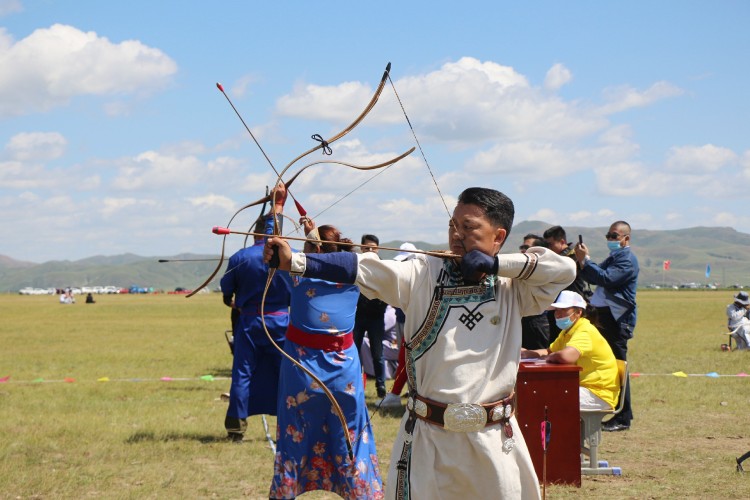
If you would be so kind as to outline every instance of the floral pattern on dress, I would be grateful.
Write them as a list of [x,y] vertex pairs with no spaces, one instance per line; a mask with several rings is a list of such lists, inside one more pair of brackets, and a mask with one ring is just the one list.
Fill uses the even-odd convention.
[[[287,359],[283,359],[280,373],[277,426],[277,447],[274,464],[274,475],[269,494],[270,498],[287,499],[294,498],[306,492],[318,490],[330,491],[346,499],[378,500],[384,498],[384,493],[375,444],[364,397],[360,360],[355,346],[331,352],[305,347],[287,339],[284,350],[317,376],[332,392],[346,419],[346,428],[342,429],[342,424],[320,384],[295,366]],[[299,285],[292,292],[291,324],[306,333],[317,335],[339,335],[351,331],[358,293],[357,287],[318,281],[308,282],[302,277]],[[350,460],[344,432],[351,438],[354,458]],[[300,307],[298,317],[299,321],[295,322],[295,307]],[[305,310],[305,303],[311,306]]]

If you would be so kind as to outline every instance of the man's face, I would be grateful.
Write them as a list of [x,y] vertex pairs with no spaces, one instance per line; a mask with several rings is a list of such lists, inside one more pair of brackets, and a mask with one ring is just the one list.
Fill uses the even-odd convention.
[[564,251],[568,247],[567,243],[564,239],[558,240],[551,238],[546,238],[545,240],[547,243],[549,248],[556,253],[559,254]]
[[619,241],[620,247],[624,247],[628,245],[630,236],[627,230],[627,227],[622,225],[612,224],[605,238],[609,241]]
[[378,249],[376,243],[368,240],[366,240],[360,247],[362,253],[371,252],[378,253]]
[[449,224],[449,243],[451,252],[461,256],[472,250],[478,250],[488,255],[493,256],[499,252],[507,234],[506,230],[493,225],[480,207],[476,205],[459,203],[454,210],[453,217]]
[[575,307],[570,307],[566,308],[554,308],[554,317],[557,319],[561,319],[567,317],[571,317],[571,321],[576,321],[581,315],[582,309]]

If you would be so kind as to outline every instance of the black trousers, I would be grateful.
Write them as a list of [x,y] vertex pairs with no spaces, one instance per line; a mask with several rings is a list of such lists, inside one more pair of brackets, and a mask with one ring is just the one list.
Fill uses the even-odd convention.
[[[627,361],[627,344],[631,334],[622,328],[612,315],[610,308],[606,307],[601,308],[596,308],[597,316],[596,325],[602,335],[607,341],[611,348],[616,359]],[[631,404],[630,389],[629,380],[624,395],[624,401],[623,410],[610,421],[611,422],[629,426],[633,416]]]

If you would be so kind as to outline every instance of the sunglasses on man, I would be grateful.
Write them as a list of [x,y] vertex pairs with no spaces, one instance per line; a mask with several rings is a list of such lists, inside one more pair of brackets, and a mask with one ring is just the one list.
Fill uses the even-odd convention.
[[605,238],[608,240],[617,240],[621,238],[628,235],[621,235],[615,232],[609,232],[605,234]]

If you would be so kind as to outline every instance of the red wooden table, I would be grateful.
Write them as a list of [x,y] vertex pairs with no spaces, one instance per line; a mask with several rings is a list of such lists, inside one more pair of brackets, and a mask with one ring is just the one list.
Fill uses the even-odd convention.
[[517,403],[517,419],[527,445],[540,482],[543,480],[543,450],[541,438],[541,424],[544,420],[546,406],[548,418],[552,425],[546,460],[546,474],[548,483],[581,485],[580,438],[580,422],[578,384],[580,367],[573,365],[550,364],[537,362],[531,363],[521,361],[516,385]]

